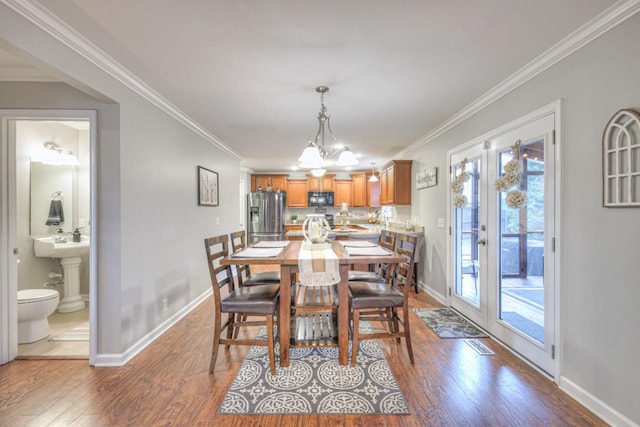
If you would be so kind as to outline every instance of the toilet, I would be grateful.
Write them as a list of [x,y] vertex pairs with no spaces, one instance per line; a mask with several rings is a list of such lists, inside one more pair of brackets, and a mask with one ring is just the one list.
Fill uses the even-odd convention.
[[59,300],[59,292],[51,289],[28,289],[17,291],[18,315],[18,343],[21,344],[31,343],[46,338],[49,334],[49,328],[48,317],[56,310]]

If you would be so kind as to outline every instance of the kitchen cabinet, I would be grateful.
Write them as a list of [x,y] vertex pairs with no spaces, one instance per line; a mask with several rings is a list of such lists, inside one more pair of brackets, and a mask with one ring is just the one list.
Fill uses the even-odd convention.
[[254,192],[259,190],[257,189],[266,190],[270,187],[274,191],[278,190],[285,192],[287,191],[287,180],[288,174],[251,174],[251,191]]
[[334,191],[334,180],[335,174],[326,174],[321,177],[315,177],[312,175],[307,175],[308,179],[308,191],[330,192]]
[[347,203],[348,206],[352,206],[352,192],[353,194],[352,180],[339,179],[334,181],[334,207],[340,207],[342,203]]
[[380,172],[380,203],[383,205],[411,205],[411,172],[412,160],[392,160],[383,167]]
[[372,173],[366,173],[366,191],[367,207],[381,207],[380,199],[381,189],[380,181],[370,182],[369,179]]
[[367,177],[365,172],[361,172],[359,173],[355,173],[351,175],[352,181],[352,187],[353,191],[352,196],[352,207],[364,207],[368,206],[367,193]]
[[369,172],[359,172],[351,175],[352,177],[353,195],[352,197],[353,207],[381,207],[380,198],[380,181],[370,182],[369,179],[373,173]]
[[287,179],[287,207],[308,207],[308,199],[307,195],[308,181],[307,179]]
[[304,239],[302,235],[296,236],[286,236],[288,232],[293,230],[297,230],[301,231],[302,229],[302,225],[285,225],[284,229],[285,229],[285,239],[288,240],[302,240]]

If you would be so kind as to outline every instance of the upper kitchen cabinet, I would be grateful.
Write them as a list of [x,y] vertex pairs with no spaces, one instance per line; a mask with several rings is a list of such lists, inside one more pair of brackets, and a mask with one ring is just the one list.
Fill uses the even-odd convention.
[[307,179],[287,179],[287,207],[308,207],[308,199],[307,195],[308,181]]
[[342,203],[347,203],[348,206],[353,206],[352,201],[352,192],[353,194],[352,180],[340,179],[336,179],[334,182],[334,207],[340,207]]
[[352,179],[352,190],[353,188],[352,202],[351,206],[356,207],[368,207],[367,194],[367,178],[365,172],[361,172],[359,173],[355,173],[351,175]]
[[382,167],[380,171],[380,201],[382,205],[411,205],[411,172],[412,160],[392,160]]
[[285,192],[287,191],[287,180],[288,174],[251,174],[251,191],[254,192],[259,190],[266,190],[270,188],[274,191],[279,190]]
[[380,181],[370,182],[369,179],[373,173],[369,172],[356,172],[351,175],[352,179],[352,186],[353,190],[352,195],[352,207],[380,207]]
[[308,191],[327,192],[334,191],[334,178],[335,174],[326,174],[320,177],[315,177],[312,175],[307,175],[308,179]]
[[366,185],[367,183],[366,189],[367,207],[381,207],[380,196],[381,194],[380,181],[378,180],[374,182],[370,182],[369,179],[371,177],[371,173],[366,173]]

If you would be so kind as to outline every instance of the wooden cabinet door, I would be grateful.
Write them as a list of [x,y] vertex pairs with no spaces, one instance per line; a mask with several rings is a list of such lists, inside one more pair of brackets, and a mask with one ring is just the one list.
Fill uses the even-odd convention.
[[334,207],[340,207],[342,203],[346,203],[350,206],[352,206],[352,180],[335,180],[334,185],[335,185],[334,196]]
[[333,175],[326,175],[321,178],[321,189],[320,191],[326,192],[335,191],[334,188],[334,180]]
[[334,191],[334,178],[335,174],[327,174],[321,177],[315,177],[312,175],[307,175],[308,179],[308,191],[315,192],[327,192]]
[[369,182],[367,177],[367,206],[372,207],[381,207],[381,188],[380,181]]
[[366,173],[356,173],[351,175],[352,177],[352,183],[353,193],[352,197],[353,207],[364,207],[368,206],[367,199],[367,178]]
[[287,183],[287,207],[308,207],[307,186],[307,179],[289,179]]
[[273,191],[275,191],[279,189],[280,191],[287,192],[287,175],[272,175],[270,179],[270,184]]
[[384,205],[388,203],[387,195],[388,189],[387,174],[387,170],[383,168],[380,172],[380,201],[381,205]]
[[254,192],[260,190],[258,189],[265,190],[266,190],[270,183],[270,180],[268,175],[251,175],[251,191]]
[[387,183],[386,204],[395,204],[395,167],[392,165],[386,169]]

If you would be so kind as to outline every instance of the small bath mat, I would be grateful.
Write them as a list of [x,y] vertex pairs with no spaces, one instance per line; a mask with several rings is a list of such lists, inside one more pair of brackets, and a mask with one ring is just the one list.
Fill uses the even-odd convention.
[[49,341],[89,341],[89,323],[87,322],[69,330],[65,331],[58,335],[52,336],[49,339]]

